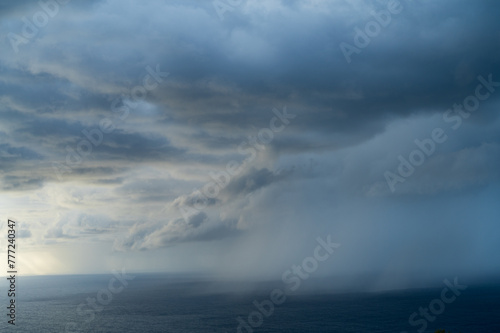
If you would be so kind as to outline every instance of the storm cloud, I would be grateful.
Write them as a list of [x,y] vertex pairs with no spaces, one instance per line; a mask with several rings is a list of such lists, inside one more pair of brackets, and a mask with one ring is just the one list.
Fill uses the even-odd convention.
[[[102,1],[57,3],[57,13],[52,16],[36,1],[0,3],[0,192],[7,205],[1,216],[18,216],[23,222],[26,247],[52,249],[63,245],[78,251],[90,244],[112,262],[129,259],[137,269],[171,271],[200,270],[233,277],[252,276],[279,278],[283,269],[302,259],[318,236],[330,234],[341,245],[334,265],[322,268],[322,274],[376,274],[378,283],[398,272],[397,286],[414,283],[414,272],[489,274],[498,273],[498,215],[500,144],[500,30],[498,1],[426,0],[376,1],[353,0],[247,1],[220,16],[211,1],[155,1],[143,2]],[[446,135],[445,142],[435,142],[432,154],[418,153],[425,159],[408,175],[401,175],[401,157],[411,164],[420,148],[415,142],[431,138],[436,127]],[[462,105],[482,83],[480,107],[471,113]],[[36,22],[36,13],[46,11],[47,23]],[[387,171],[400,178],[394,187],[387,179]],[[398,9],[382,22],[383,13],[396,4]],[[357,49],[347,57],[341,45],[348,44]],[[454,128],[450,116],[461,116],[460,128]],[[71,266],[72,273],[86,270],[85,264]],[[27,21],[38,30],[28,38]],[[286,112],[294,117],[279,116]]]

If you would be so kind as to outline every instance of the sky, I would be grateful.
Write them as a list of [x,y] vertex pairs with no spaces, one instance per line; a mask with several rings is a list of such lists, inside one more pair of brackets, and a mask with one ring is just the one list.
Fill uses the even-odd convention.
[[0,219],[5,246],[7,218],[17,220],[19,272],[28,275],[107,273],[120,267],[132,272],[194,272],[224,279],[280,279],[283,272],[312,254],[319,236],[341,245],[327,262],[320,262],[314,277],[342,276],[362,280],[366,288],[414,287],[426,279],[465,276],[488,277],[499,273],[500,121],[500,2],[492,0],[403,0],[399,1],[321,0],[119,1],[4,1],[0,3]]

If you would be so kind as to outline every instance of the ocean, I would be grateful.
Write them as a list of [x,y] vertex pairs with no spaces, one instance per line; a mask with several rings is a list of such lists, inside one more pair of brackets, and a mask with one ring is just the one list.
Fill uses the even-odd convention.
[[[87,275],[19,277],[17,283],[15,327],[7,323],[8,299],[2,294],[3,319],[0,325],[1,332],[32,332],[36,333],[71,332],[166,332],[170,333],[227,332],[288,332],[292,333],[317,332],[358,333],[397,332],[434,332],[438,329],[446,329],[453,333],[500,333],[500,284],[470,285],[457,296],[450,291],[444,296],[451,302],[441,302],[443,288],[368,293],[290,294],[280,298],[280,303],[270,308],[270,291],[281,286],[279,282],[272,282],[237,293],[232,289],[239,289],[238,285],[183,278],[178,276],[151,274],[139,274],[133,279],[121,281],[112,275]],[[414,325],[410,325],[409,318],[413,313],[434,306],[434,313],[428,312],[428,320],[423,314],[414,317]],[[7,284],[3,281],[1,288],[6,291]],[[261,306],[263,310],[259,312],[256,306]]]

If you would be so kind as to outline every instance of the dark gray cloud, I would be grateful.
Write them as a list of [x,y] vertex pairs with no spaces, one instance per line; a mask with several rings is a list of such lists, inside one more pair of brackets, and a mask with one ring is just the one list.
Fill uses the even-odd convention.
[[138,224],[134,225],[126,237],[115,242],[114,248],[119,251],[130,250],[147,250],[165,247],[170,247],[180,243],[206,241],[215,241],[241,234],[241,230],[237,229],[237,221],[233,220],[223,220],[213,224],[213,220],[208,226],[209,218],[203,211],[190,217],[187,221],[179,219],[165,223],[150,224],[152,223]]
[[286,174],[282,173],[277,174],[265,168],[258,170],[252,169],[246,174],[231,181],[226,188],[227,193],[224,193],[231,197],[242,195],[246,195],[284,179]]
[[[313,240],[320,234],[335,233],[347,253],[337,264],[341,272],[378,271],[380,277],[389,276],[388,262],[407,272],[440,268],[474,270],[474,262],[481,263],[480,272],[494,270],[494,260],[484,259],[498,250],[498,242],[487,235],[498,233],[493,198],[498,197],[500,145],[500,88],[496,84],[481,91],[491,93],[473,114],[464,118],[457,130],[442,115],[476,91],[479,76],[500,83],[500,40],[499,1],[401,0],[402,10],[347,62],[339,44],[354,44],[356,31],[375,19],[370,12],[385,10],[388,1],[341,0],[245,2],[220,18],[210,1],[151,1],[145,4],[114,1],[70,2],[15,53],[8,36],[9,32],[22,34],[23,16],[30,18],[40,8],[37,1],[0,2],[2,48],[0,52],[0,190],[21,213],[20,199],[30,202],[29,239],[35,244],[94,241],[125,251],[149,250],[156,255],[149,264],[174,247],[180,253],[176,268],[189,270],[202,264],[194,259],[197,250],[214,269],[232,274],[263,270],[261,275],[278,273],[283,264],[301,258],[307,249],[307,237]],[[417,147],[414,141],[429,138],[433,129],[442,127],[448,138],[392,192],[383,174],[397,171],[400,155],[407,159]],[[258,136],[273,124],[274,110],[286,109],[295,116],[267,142]],[[452,258],[460,243],[465,245],[462,264]],[[205,188],[220,185],[217,196],[206,197]],[[448,236],[445,229],[456,219],[460,228]],[[230,182],[219,185],[213,175],[225,173]],[[430,248],[415,250],[418,242],[429,242]],[[244,166],[229,174],[228,163]],[[471,201],[458,212],[454,203]],[[113,127],[103,131],[102,121]],[[65,173],[59,178],[54,166]],[[404,255],[415,259],[406,263]]]

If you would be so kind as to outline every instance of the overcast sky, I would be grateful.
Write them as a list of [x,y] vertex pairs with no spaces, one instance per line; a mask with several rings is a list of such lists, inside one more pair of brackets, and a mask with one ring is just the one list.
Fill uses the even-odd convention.
[[20,271],[28,274],[105,273],[122,266],[131,271],[202,272],[228,278],[280,278],[283,271],[311,254],[318,237],[330,237],[342,246],[318,270],[318,276],[373,274],[372,285],[411,285],[418,274],[447,278],[463,274],[487,275],[499,272],[500,124],[500,1],[430,0],[372,1],[352,0],[256,1],[73,1],[42,6],[35,1],[5,1],[0,1],[0,217],[19,220]]

